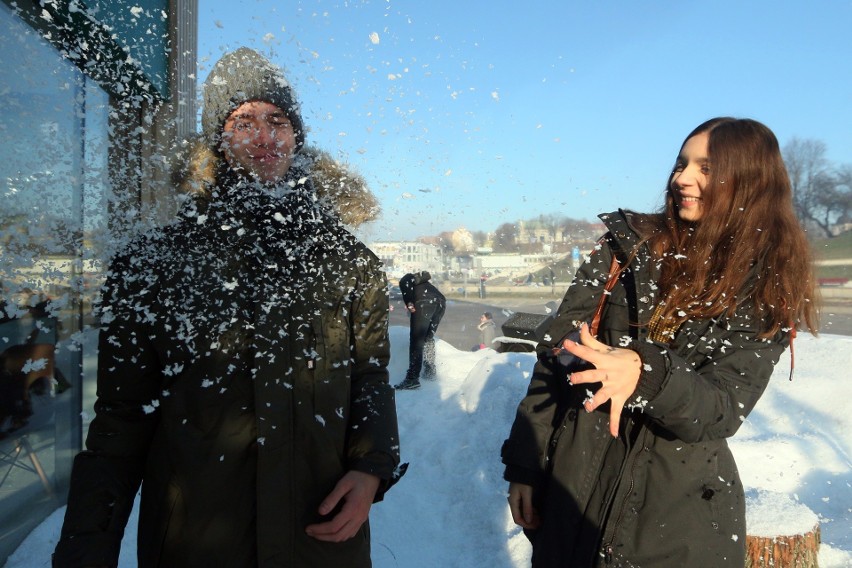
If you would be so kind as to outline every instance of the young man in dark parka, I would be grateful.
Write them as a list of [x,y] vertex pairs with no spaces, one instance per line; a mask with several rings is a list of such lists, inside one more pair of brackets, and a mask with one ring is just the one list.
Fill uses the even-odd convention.
[[117,566],[121,538],[138,488],[142,488],[138,538],[139,567],[370,567],[369,509],[394,481],[399,462],[399,442],[393,389],[388,382],[388,287],[378,259],[342,226],[364,205],[358,198],[335,189],[358,177],[340,176],[325,195],[317,171],[320,160],[304,148],[304,130],[295,97],[280,68],[245,47],[222,57],[206,79],[202,120],[203,142],[194,152],[186,182],[193,192],[174,223],[133,240],[112,262],[99,311],[101,322],[96,413],[88,434],[86,450],[75,459],[65,523],[54,556],[54,567]]

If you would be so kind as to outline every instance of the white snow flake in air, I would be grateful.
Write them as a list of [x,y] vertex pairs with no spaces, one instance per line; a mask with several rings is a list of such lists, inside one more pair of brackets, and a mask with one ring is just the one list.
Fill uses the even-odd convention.
[[197,218],[197,224],[199,224],[200,225],[205,223],[208,217],[206,216],[208,215],[199,215]]
[[408,192],[403,192],[402,194],[402,198],[407,199],[414,199],[414,195]]
[[372,44],[377,45],[380,43],[380,38],[378,33],[377,32],[373,32],[369,34],[369,38]]
[[272,42],[275,38],[274,34],[270,33],[268,33],[263,36],[262,41],[267,44]]
[[149,405],[143,405],[143,412],[146,414],[150,414],[154,412],[159,405],[159,401],[157,400],[152,400],[151,404]]
[[139,17],[143,12],[143,8],[138,6],[134,6],[136,7],[131,7],[130,10],[131,14],[135,17]]
[[496,101],[499,101],[499,94],[497,91],[493,91],[491,94],[491,98]]
[[234,281],[224,283],[223,286],[226,290],[234,290],[237,286],[238,288],[238,283],[235,279]]
[[283,215],[279,212],[275,212],[273,216],[273,218],[277,221],[283,224],[286,220]]
[[738,540],[738,535],[735,534],[731,536],[731,539],[735,542],[739,541]]
[[321,425],[325,426],[326,423],[324,418],[321,416],[317,414],[316,416],[315,414],[315,418]]

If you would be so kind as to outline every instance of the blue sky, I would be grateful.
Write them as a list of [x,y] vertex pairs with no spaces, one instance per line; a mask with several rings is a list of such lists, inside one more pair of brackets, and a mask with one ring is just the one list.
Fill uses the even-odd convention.
[[655,209],[683,137],[701,121],[720,114],[756,118],[774,130],[782,145],[794,136],[824,141],[830,162],[852,164],[852,42],[848,37],[852,0],[675,2],[570,1],[488,2],[477,0],[287,0],[199,0],[199,80],[221,54],[243,45],[254,47],[284,67],[301,100],[310,142],[349,163],[365,177],[381,202],[384,214],[364,236],[372,240],[408,239],[463,227],[473,231],[493,231],[498,225],[553,212],[592,221],[598,213],[622,207],[645,211]]

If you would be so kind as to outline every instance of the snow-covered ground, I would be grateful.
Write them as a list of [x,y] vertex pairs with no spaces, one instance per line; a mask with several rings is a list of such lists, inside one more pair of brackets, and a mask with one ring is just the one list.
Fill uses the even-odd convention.
[[[438,344],[438,380],[416,391],[398,392],[397,399],[404,461],[411,463],[407,474],[371,512],[374,566],[378,568],[475,567],[511,568],[529,566],[530,548],[524,536],[512,522],[508,510],[499,452],[525,388],[535,358],[531,353],[461,352],[443,341]],[[810,525],[818,518],[823,535],[819,559],[820,568],[852,567],[852,389],[852,337],[829,335],[816,339],[802,334],[796,341],[795,377],[789,382],[789,352],[781,360],[767,392],[731,444],[750,498],[749,527],[768,534]],[[37,528],[8,560],[7,568],[46,567],[58,536],[64,509],[60,509]],[[392,327],[391,373],[395,383],[403,376],[407,362],[407,327]],[[135,524],[128,527],[119,567],[135,567]]]

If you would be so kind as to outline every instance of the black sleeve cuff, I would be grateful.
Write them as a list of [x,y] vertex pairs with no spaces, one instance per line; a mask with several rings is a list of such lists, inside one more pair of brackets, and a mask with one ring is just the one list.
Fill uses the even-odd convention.
[[642,367],[638,384],[628,405],[640,405],[651,400],[661,391],[668,373],[668,359],[663,348],[659,345],[651,342],[637,341],[632,341],[628,347],[639,355]]
[[509,482],[525,484],[534,487],[539,487],[544,479],[544,475],[542,472],[530,470],[523,467],[512,465],[507,465],[504,471],[504,479]]

